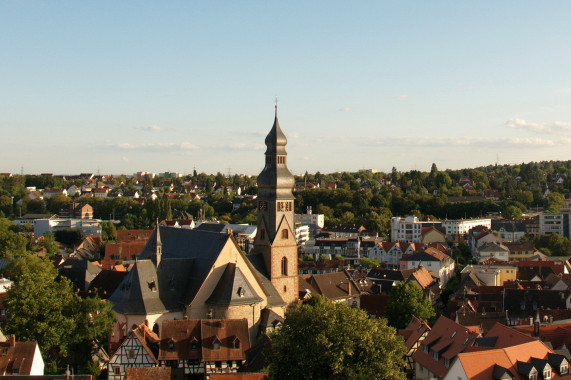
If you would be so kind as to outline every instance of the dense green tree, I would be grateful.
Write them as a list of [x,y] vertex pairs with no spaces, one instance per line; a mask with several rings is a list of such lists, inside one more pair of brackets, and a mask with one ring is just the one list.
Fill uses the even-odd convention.
[[75,327],[74,310],[80,299],[74,294],[69,281],[64,278],[56,282],[57,272],[49,261],[45,261],[35,256],[31,256],[25,259],[21,258],[13,261],[8,268],[8,276],[15,282],[7,294],[6,308],[8,317],[6,324],[6,331],[15,335],[23,341],[37,341],[44,355],[59,355],[66,356],[68,352],[68,344],[72,339],[72,335]]
[[77,367],[83,365],[90,360],[95,341],[104,343],[111,333],[115,318],[111,305],[97,298],[82,300],[74,293],[70,282],[65,278],[57,279],[58,273],[49,261],[35,256],[13,260],[6,269],[7,277],[15,282],[8,292],[6,301],[7,319],[5,328],[8,333],[15,334],[21,341],[37,341],[44,356],[51,359],[60,358]]
[[387,304],[386,313],[387,318],[390,325],[398,329],[402,329],[406,327],[414,315],[421,321],[428,321],[436,315],[429,299],[424,296],[422,291],[419,287],[412,283],[401,282],[393,288],[390,294],[390,298]]
[[117,240],[117,231],[114,223],[110,222],[101,222],[102,232],[102,240],[107,241],[113,241]]
[[385,319],[370,318],[364,311],[358,308],[352,308],[343,303],[334,303],[324,300],[320,297],[314,297],[311,302],[299,305],[286,314],[286,318],[282,328],[272,335],[272,346],[268,353],[269,365],[269,375],[271,379],[383,379],[388,380],[406,378],[400,367],[404,366],[403,356],[406,350],[401,339],[395,335],[395,330],[388,326]]
[[567,238],[555,233],[543,235],[535,237],[534,244],[535,246],[544,253],[550,256],[571,256],[571,241]]
[[365,257],[361,259],[361,266],[362,266],[368,269],[373,269],[379,266],[379,261],[374,259],[370,259]]
[[47,208],[50,213],[54,214],[58,214],[63,205],[72,201],[71,200],[70,198],[63,194],[57,194],[48,199],[47,202]]
[[18,256],[26,255],[27,239],[15,232],[14,231],[15,227],[13,223],[7,219],[0,219],[0,258],[5,259],[11,259]]
[[502,213],[503,218],[508,219],[520,219],[522,216],[522,210],[514,205],[510,205],[506,207]]
[[547,195],[547,205],[546,212],[555,213],[559,212],[560,210],[563,206],[564,196],[561,194],[556,192],[552,192]]

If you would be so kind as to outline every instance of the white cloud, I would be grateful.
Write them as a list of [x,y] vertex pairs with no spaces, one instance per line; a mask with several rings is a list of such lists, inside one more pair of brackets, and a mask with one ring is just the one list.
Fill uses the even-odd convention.
[[136,127],[136,129],[149,132],[159,132],[164,130],[165,129],[156,125],[151,125],[153,126],[148,126]]
[[341,108],[337,111],[344,112],[350,112],[351,110],[352,109],[348,107],[345,107]]
[[571,131],[571,123],[567,122],[556,121],[552,123],[538,123],[528,122],[522,119],[515,118],[507,121],[506,124],[508,128],[517,129],[522,129],[530,131],[536,133],[552,135],[568,135]]
[[199,147],[189,142],[182,142],[180,143],[149,143],[135,144],[127,143],[107,144],[107,148],[108,147],[126,150],[134,150],[157,151],[186,151],[199,149]]
[[394,96],[394,98],[400,101],[405,101],[407,100],[409,96],[405,94],[401,94],[401,95]]

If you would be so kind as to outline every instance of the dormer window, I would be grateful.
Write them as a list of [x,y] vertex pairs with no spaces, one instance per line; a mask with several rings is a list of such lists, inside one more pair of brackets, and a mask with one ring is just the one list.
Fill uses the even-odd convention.
[[239,297],[244,297],[245,295],[245,291],[243,287],[239,287],[237,293]]
[[533,373],[529,375],[529,380],[537,380],[537,373]]
[[429,347],[426,345],[424,345],[423,349],[424,353],[428,354],[429,352]]
[[236,349],[240,349],[240,340],[237,338],[236,338],[233,343],[233,348]]
[[172,340],[168,342],[168,352],[174,352],[175,350],[175,342]]
[[433,354],[433,359],[436,361],[440,360],[439,359],[439,353],[436,351],[434,351]]
[[445,367],[447,367],[447,369],[450,365],[450,359],[446,358],[445,357],[444,362]]
[[220,341],[216,338],[213,344],[213,349],[216,350],[220,350]]
[[196,339],[197,338],[194,338],[191,343],[191,351],[194,352],[198,351],[198,343]]
[[560,366],[560,373],[561,375],[565,375],[568,374],[569,371],[568,366],[567,364],[564,364]]
[[546,368],[545,370],[544,368],[543,375],[543,379],[547,380],[552,378],[552,373],[550,368]]

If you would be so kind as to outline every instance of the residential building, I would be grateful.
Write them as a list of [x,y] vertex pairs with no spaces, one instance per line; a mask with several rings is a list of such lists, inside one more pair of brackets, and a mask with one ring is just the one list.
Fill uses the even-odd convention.
[[571,212],[560,212],[558,213],[545,213],[539,214],[539,233],[542,234],[556,233],[567,238],[571,238]]
[[420,344],[430,331],[429,325],[425,322],[420,321],[419,319],[413,316],[410,323],[408,324],[406,328],[398,331],[398,335],[403,336],[404,342],[407,352],[405,356],[406,364],[405,371],[408,376],[413,376],[415,368],[412,356],[420,346]]
[[500,238],[505,241],[514,242],[519,242],[522,237],[527,233],[527,229],[526,225],[523,221],[500,219],[491,219],[491,229],[497,232]]
[[183,369],[185,376],[200,375],[207,375],[215,373],[235,373],[246,360],[246,352],[250,347],[250,339],[248,331],[248,321],[244,319],[203,319],[201,320],[167,320],[162,323],[160,347],[158,356],[161,366],[167,366],[173,368]]
[[468,265],[461,270],[461,275],[463,276],[471,273],[477,277],[481,281],[483,286],[503,286],[505,281],[515,281],[517,278],[517,265],[505,263],[507,264],[495,265]]
[[352,306],[358,307],[360,304],[360,296],[359,285],[352,278],[347,271],[340,271],[338,272],[332,272],[323,274],[300,276],[299,282],[300,286],[300,292],[303,291],[306,299],[313,295],[318,294],[329,300],[337,303],[342,302]]
[[478,247],[477,254],[476,258],[480,263],[488,259],[493,258],[502,261],[507,262],[509,259],[509,248],[504,245],[504,244],[496,242],[490,242],[482,244]]
[[140,324],[129,333],[121,342],[109,360],[108,365],[108,380],[124,380],[127,368],[141,368],[156,367],[159,363],[157,358],[158,352],[158,348],[160,340],[158,336],[153,332],[144,324]]
[[438,221],[421,221],[415,216],[411,215],[404,218],[400,217],[391,217],[391,242],[408,242],[419,243],[423,227],[431,227],[435,226],[438,227],[442,226],[442,223]]
[[0,349],[2,360],[0,360],[0,373],[3,376],[43,376],[44,372],[44,362],[37,343],[35,342],[17,342],[13,335],[7,337],[6,341],[0,343]]
[[[90,235],[96,235],[101,236],[101,226],[100,224],[101,220],[93,219],[74,219],[50,217],[51,218],[39,219],[33,220],[34,233],[34,237],[38,238],[42,236],[47,232],[55,233],[56,231],[66,229],[80,229],[85,236]],[[20,220],[18,224],[21,224]]]
[[421,230],[420,239],[420,243],[425,244],[436,243],[440,243],[445,244],[447,239],[446,238],[446,229],[443,227],[433,226],[428,227],[423,227]]
[[565,356],[557,354],[540,340],[503,348],[461,353],[458,354],[458,358],[444,377],[445,380],[465,379],[469,380],[492,379],[526,379],[530,380],[545,379],[569,379],[569,363]]
[[349,224],[339,224],[331,227],[323,228],[321,232],[324,234],[328,234],[332,237],[337,238],[352,238],[361,236],[366,231],[365,227],[361,225]]
[[466,236],[472,228],[479,226],[483,226],[487,228],[491,228],[491,218],[472,218],[474,219],[442,220],[442,226],[446,228],[446,232],[448,236]]
[[413,269],[421,266],[426,268],[429,271],[434,273],[439,276],[441,289],[443,288],[454,274],[455,262],[451,257],[437,249],[430,247],[423,251],[414,253],[410,256],[402,257],[400,261],[401,269]]
[[475,332],[443,316],[440,316],[430,331],[412,356],[415,366],[415,378],[419,380],[444,379],[457,356],[471,347],[478,336]]
[[73,202],[71,203],[67,203],[62,206],[58,214],[59,218],[80,219],[93,219],[93,207],[88,204],[81,204]]
[[307,225],[309,226],[313,225],[320,229],[324,228],[324,214],[313,214],[311,206],[308,206],[306,214],[295,214],[295,221],[303,225]]

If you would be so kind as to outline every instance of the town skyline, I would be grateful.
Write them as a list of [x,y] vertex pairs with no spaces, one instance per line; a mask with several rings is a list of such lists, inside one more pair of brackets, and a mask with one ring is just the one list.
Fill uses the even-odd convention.
[[361,2],[356,5],[334,2],[273,4],[141,3],[102,4],[2,2],[0,16],[5,59],[0,66],[0,97],[5,112],[0,113],[0,171],[25,174],[98,172],[129,175],[138,171],[191,173],[195,167],[198,172],[257,175],[263,167],[263,137],[273,121],[273,99],[277,92],[279,121],[288,139],[288,166],[294,174],[374,169],[388,173],[394,165],[399,171],[417,170],[428,171],[433,162],[442,170],[537,161],[568,160],[571,143],[571,67],[566,64],[571,57],[559,38],[571,31],[567,18],[571,5],[559,0],[540,6],[531,2],[452,4],[441,2],[402,4]]

